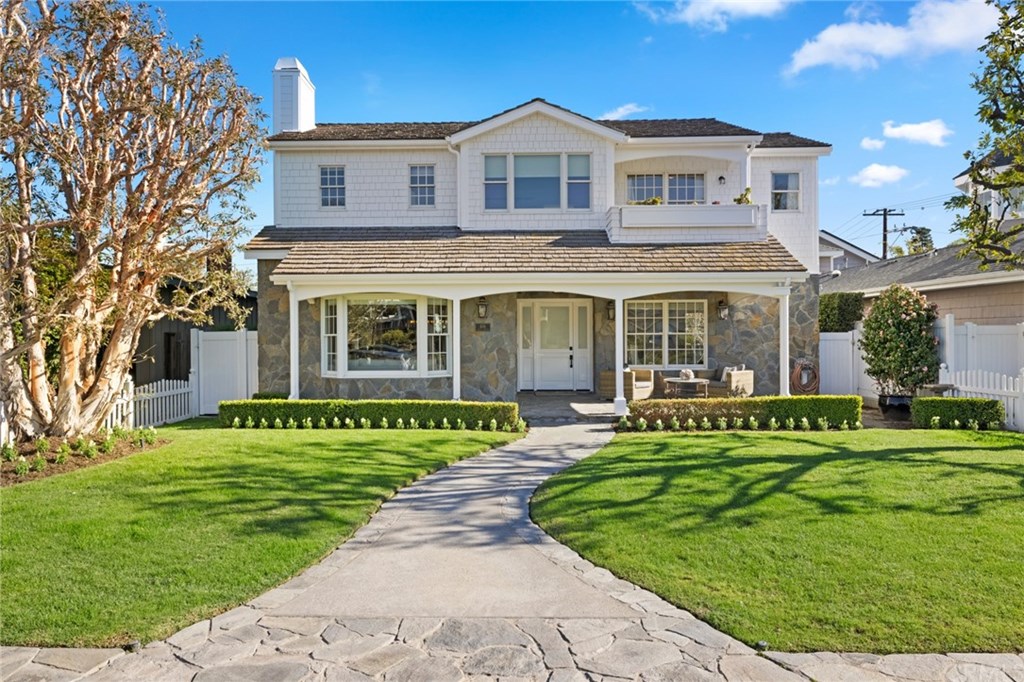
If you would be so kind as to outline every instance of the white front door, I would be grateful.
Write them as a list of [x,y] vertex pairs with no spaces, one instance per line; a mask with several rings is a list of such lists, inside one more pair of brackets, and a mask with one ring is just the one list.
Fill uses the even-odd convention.
[[592,390],[593,373],[592,368],[592,325],[591,302],[587,299],[525,299],[519,301],[519,364],[519,390]]

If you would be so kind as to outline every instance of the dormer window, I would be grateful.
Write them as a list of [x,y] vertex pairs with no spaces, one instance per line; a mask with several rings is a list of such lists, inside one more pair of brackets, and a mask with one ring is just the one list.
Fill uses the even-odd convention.
[[589,210],[591,206],[591,157],[587,154],[523,154],[509,155],[484,155],[484,210],[507,210],[510,198],[514,210]]

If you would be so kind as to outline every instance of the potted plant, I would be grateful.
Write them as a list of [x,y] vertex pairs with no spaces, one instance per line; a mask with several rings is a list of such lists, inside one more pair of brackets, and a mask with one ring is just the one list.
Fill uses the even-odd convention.
[[[875,380],[879,396],[879,406],[884,416],[909,417],[909,404],[919,386],[937,381],[939,367],[938,344],[933,328],[937,315],[936,307],[917,291],[901,284],[894,284],[882,292],[872,306],[863,323],[863,332],[860,342],[867,374]],[[900,408],[898,415],[889,415],[894,406]]]

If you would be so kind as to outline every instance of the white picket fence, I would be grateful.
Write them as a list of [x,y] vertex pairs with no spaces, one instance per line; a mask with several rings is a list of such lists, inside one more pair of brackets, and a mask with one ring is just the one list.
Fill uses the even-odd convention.
[[[1015,409],[1013,388],[1024,372],[1024,324],[983,326],[970,323],[956,325],[954,315],[948,315],[936,322],[935,333],[939,341],[939,354],[948,382],[940,377],[940,382],[957,385],[958,394],[999,399],[1007,406],[1007,422],[1009,428],[1024,431],[1024,417],[1010,419],[1011,409]],[[822,394],[861,395],[866,406],[877,406],[877,391],[873,380],[866,373],[859,342],[861,331],[859,323],[855,331],[842,333],[822,333],[820,337],[819,356],[820,360],[820,390]]]
[[951,372],[944,365],[940,371],[940,383],[951,384],[955,386],[952,394],[956,397],[979,397],[999,400],[1004,406],[1006,417],[1006,429],[1024,432],[1024,368],[1017,377],[977,370],[970,370]]
[[198,415],[198,383],[191,372],[190,380],[163,380],[136,387],[130,378],[104,423],[105,428],[110,429],[116,426],[127,429],[142,428],[178,422]]

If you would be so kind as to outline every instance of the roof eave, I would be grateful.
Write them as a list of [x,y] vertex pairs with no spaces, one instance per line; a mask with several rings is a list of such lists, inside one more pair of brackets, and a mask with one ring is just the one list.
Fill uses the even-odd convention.
[[268,141],[268,147],[273,151],[299,150],[308,151],[345,149],[346,150],[392,148],[412,149],[423,148],[431,149],[438,148],[447,148],[448,144],[445,139],[406,139],[392,140],[288,140]]

